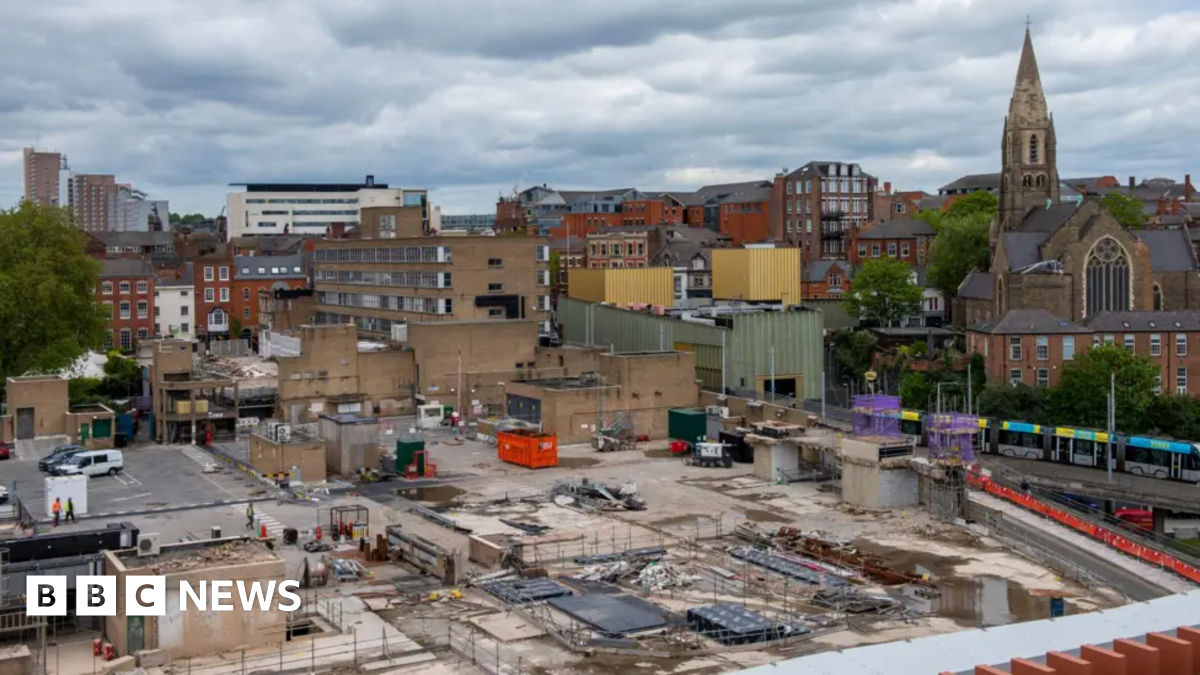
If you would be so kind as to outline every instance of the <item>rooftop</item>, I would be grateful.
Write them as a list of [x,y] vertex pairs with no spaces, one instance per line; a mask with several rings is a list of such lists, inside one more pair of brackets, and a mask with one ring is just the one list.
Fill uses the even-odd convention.
[[1150,331],[1154,330],[1171,331],[1200,331],[1200,309],[1179,311],[1104,312],[1093,316],[1084,321],[1083,324],[1094,331]]
[[116,554],[127,571],[143,572],[155,575],[177,574],[203,568],[215,568],[281,560],[278,555],[261,543],[244,538],[162,545],[160,555],[148,556],[137,556],[132,549]]
[[915,238],[919,236],[932,236],[937,233],[925,220],[893,220],[880,223],[873,228],[859,235],[859,240],[880,239],[902,239]]
[[287,255],[285,256],[235,256],[234,261],[234,278],[242,280],[300,278],[304,277],[302,257],[298,255]]
[[102,261],[99,277],[104,278],[152,277],[153,273],[150,264],[143,260],[135,259],[112,259]]
[[1012,309],[999,316],[969,328],[973,332],[996,334],[1068,334],[1091,333],[1090,329],[1057,317],[1043,309]]

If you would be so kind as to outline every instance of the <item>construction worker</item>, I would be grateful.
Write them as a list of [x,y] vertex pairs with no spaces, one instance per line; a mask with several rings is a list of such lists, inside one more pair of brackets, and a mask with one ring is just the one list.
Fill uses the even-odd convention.
[[73,499],[69,497],[67,501],[65,512],[65,518],[64,522],[76,522],[75,513],[75,508],[73,503]]
[[61,499],[57,497],[52,505],[53,522],[53,526],[56,527],[59,525],[60,514],[62,509]]
[[253,503],[248,503],[246,512],[247,520],[246,529],[252,530],[254,526],[254,510]]

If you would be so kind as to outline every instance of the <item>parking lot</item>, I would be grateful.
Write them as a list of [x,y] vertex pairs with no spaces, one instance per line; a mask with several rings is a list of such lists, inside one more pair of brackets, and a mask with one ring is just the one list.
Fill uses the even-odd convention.
[[[115,476],[102,476],[89,478],[87,513],[80,513],[81,517],[119,516],[155,509],[190,507],[263,495],[265,485],[224,465],[219,473],[204,473],[205,464],[214,462],[210,454],[192,446],[143,445],[124,449],[124,471]],[[40,439],[32,444],[24,443],[16,457],[0,463],[0,481],[7,486],[16,481],[16,493],[37,518],[43,519],[48,516],[44,495],[44,479],[48,475],[37,468],[37,461],[63,442],[50,439]]]

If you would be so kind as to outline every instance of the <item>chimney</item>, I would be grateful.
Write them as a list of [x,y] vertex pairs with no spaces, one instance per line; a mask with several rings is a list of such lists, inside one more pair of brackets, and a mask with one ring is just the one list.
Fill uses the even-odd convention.
[[1190,173],[1189,175],[1185,175],[1184,188],[1184,202],[1192,202],[1193,190]]
[[1135,180],[1136,182],[1135,176],[1129,176],[1128,181],[1128,188],[1131,193],[1135,186]]
[[1167,215],[1167,202],[1165,196],[1159,196],[1157,200],[1156,215],[1160,216]]
[[329,225],[330,232],[329,239],[341,239],[345,238],[345,223],[340,222],[336,222]]
[[891,183],[885,181],[884,185],[884,189],[883,191],[885,195],[890,195],[891,193]]

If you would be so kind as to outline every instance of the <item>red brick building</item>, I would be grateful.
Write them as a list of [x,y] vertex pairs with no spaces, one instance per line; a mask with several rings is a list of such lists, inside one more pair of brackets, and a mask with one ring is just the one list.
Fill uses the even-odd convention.
[[877,179],[861,170],[858,164],[838,162],[809,162],[798,170],[776,174],[771,200],[773,238],[800,246],[804,252],[804,260],[847,260],[853,235],[875,219],[875,194],[877,190]]
[[871,229],[854,233],[848,259],[853,265],[860,265],[870,258],[891,257],[903,260],[911,265],[923,266],[929,263],[929,250],[936,233],[928,223],[922,220],[893,220],[880,223]]
[[241,329],[257,334],[259,321],[259,290],[302,289],[310,285],[301,254],[281,256],[238,256],[234,258],[231,317],[230,321],[232,337],[238,337],[237,332],[231,327],[240,325]]
[[136,342],[153,336],[155,323],[154,300],[154,275],[150,264],[142,260],[127,259],[102,260],[97,293],[97,301],[105,311],[108,318],[106,346],[129,350],[135,346]]
[[1160,392],[1193,396],[1200,395],[1200,310],[1124,312],[1099,314],[1079,324],[1060,319],[1042,309],[1013,310],[967,330],[967,349],[984,355],[989,380],[1043,386],[1054,386],[1058,382],[1063,366],[1086,349],[1103,344],[1121,345],[1160,364]]
[[234,315],[233,302],[233,258],[227,245],[221,244],[215,250],[196,257],[194,261],[194,284],[195,328],[198,339],[205,340],[214,338],[221,339],[229,337],[231,319]]
[[748,187],[720,199],[719,212],[719,232],[730,239],[734,246],[772,241],[771,218],[771,200],[772,188],[766,183],[762,186]]
[[844,298],[851,288],[852,266],[844,261],[814,261],[805,266],[802,281],[802,298],[806,300],[834,299],[839,300]]
[[651,249],[654,239],[650,236],[657,228],[649,227],[618,227],[608,229],[589,235],[586,239],[586,265],[592,268],[627,268],[646,267],[653,256]]

